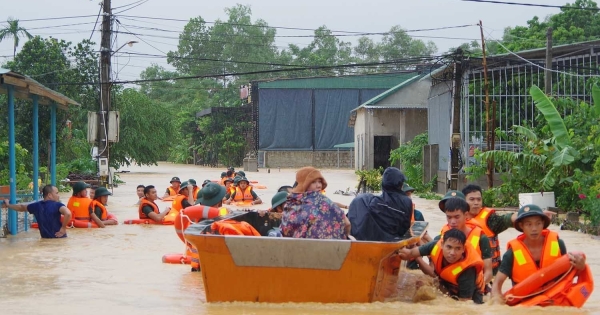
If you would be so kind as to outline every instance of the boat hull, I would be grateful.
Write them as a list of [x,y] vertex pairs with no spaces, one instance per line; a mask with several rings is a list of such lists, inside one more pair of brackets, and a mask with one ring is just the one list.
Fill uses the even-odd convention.
[[[420,240],[422,232],[395,243],[284,238],[239,236],[226,236],[205,234],[205,227],[199,224],[190,226],[185,233],[185,237],[198,251],[207,302],[243,301],[281,303],[288,302],[358,303],[383,301],[395,295],[398,276],[401,266],[401,259],[395,253],[398,249],[415,244]],[[425,222],[419,231],[424,231],[426,227]]]

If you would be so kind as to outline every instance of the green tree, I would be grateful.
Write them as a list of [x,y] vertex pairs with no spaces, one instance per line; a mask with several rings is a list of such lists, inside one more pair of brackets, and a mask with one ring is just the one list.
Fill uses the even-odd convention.
[[[597,3],[591,0],[577,0],[571,4],[567,3],[560,13],[541,19],[536,16],[527,22],[527,26],[522,26],[510,27],[505,30],[502,42],[510,51],[518,51],[545,47],[546,39],[546,32],[549,27],[553,27],[553,41],[555,45],[574,43],[588,40],[597,39],[600,29],[600,12],[599,14]],[[500,50],[504,53],[504,48]]]
[[[21,50],[12,61],[7,62],[3,67],[29,76],[49,88],[59,92],[77,101],[82,104],[82,108],[72,107],[65,111],[59,110],[57,114],[57,135],[62,134],[68,120],[72,121],[72,129],[87,130],[87,110],[94,110],[97,98],[97,73],[97,61],[92,42],[84,41],[74,46],[69,42],[50,38],[46,39],[36,36],[24,44]],[[31,125],[32,109],[31,102],[18,100],[16,104],[16,141],[26,148],[32,148],[32,132]],[[48,141],[50,134],[50,111],[48,106],[41,106],[39,111],[40,155],[40,161],[46,161],[48,157]],[[69,139],[58,143],[58,153],[59,161],[71,159],[61,155],[64,147],[70,146]],[[64,83],[82,82],[90,84],[65,84]],[[7,111],[3,107],[1,111]]]
[[151,100],[145,95],[131,88],[127,88],[114,94],[114,98],[113,109],[120,111],[120,123],[119,142],[112,145],[110,150],[111,162],[111,166],[118,168],[119,165],[151,165],[165,159],[168,154],[168,149],[171,145],[173,130],[172,120],[169,114],[169,110],[164,104]]
[[[412,57],[425,56],[429,56],[433,54],[438,50],[436,46],[432,41],[426,42],[420,40],[411,38],[400,26],[393,26],[390,30],[388,34],[383,37],[380,46],[383,61],[401,60]],[[399,70],[406,69],[407,65],[399,64],[400,65],[389,66],[395,70]]]
[[1,30],[0,31],[0,42],[6,39],[13,38],[13,57],[17,56],[16,55],[16,50],[19,45],[20,40],[23,35],[29,39],[34,38],[25,28],[19,26],[19,20],[17,19],[10,18],[7,20],[8,26]]

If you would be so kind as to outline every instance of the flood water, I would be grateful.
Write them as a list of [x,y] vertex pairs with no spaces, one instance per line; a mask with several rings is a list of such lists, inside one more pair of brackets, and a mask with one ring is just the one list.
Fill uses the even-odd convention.
[[[435,300],[414,304],[403,298],[393,302],[366,304],[329,304],[307,303],[303,304],[231,303],[206,303],[201,274],[191,273],[188,265],[170,265],[161,263],[161,257],[168,253],[182,253],[184,246],[171,226],[119,224],[102,229],[69,229],[67,239],[42,240],[35,229],[0,241],[0,314],[214,314],[349,314],[600,314],[600,296],[597,291],[593,293],[584,308],[579,310],[567,308],[514,308],[496,305],[474,305],[469,302],[458,302],[439,295]],[[128,173],[118,174],[125,183],[113,189],[108,208],[120,221],[137,218],[136,196],[135,191],[138,184],[154,184],[162,195],[172,176],[178,176],[183,180],[194,178],[199,184],[205,179],[217,179],[223,170],[163,163],[154,167],[127,167]],[[597,281],[600,274],[600,243],[589,235],[568,231],[560,231],[560,237],[565,241],[568,250],[584,250]],[[268,209],[271,198],[279,186],[292,184],[295,179],[294,170],[274,170],[247,174],[249,179],[267,185],[268,189],[256,191],[265,203],[255,208]],[[323,174],[328,182],[327,195],[335,201],[349,204],[353,197],[334,194],[335,190],[345,190],[356,186],[356,177],[352,170],[324,170]],[[430,224],[429,232],[434,235],[446,221],[444,215],[437,207],[437,202],[415,198],[416,208],[422,210],[426,219]],[[518,232],[512,229],[499,236],[504,248],[507,241],[517,236]],[[70,194],[64,192],[61,199],[66,204]],[[404,279],[407,284],[417,276],[411,274]],[[161,210],[170,204],[158,201]],[[315,285],[325,285],[315,278]],[[558,231],[557,225],[550,228]],[[295,290],[290,286],[290,295]]]

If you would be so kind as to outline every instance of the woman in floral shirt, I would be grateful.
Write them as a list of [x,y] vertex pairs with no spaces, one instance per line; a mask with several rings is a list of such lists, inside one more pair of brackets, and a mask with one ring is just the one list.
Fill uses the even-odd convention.
[[320,192],[328,186],[320,171],[312,167],[306,167],[299,170],[296,175],[296,180],[298,184],[292,191],[285,204],[282,219],[281,228],[283,236],[287,237],[302,238],[325,239],[346,239],[350,231],[350,223],[344,212],[327,197]]

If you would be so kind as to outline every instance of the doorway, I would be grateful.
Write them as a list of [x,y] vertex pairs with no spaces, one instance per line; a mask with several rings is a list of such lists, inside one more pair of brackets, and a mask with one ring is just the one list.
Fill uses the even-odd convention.
[[384,169],[390,166],[390,161],[389,161],[392,144],[392,136],[374,136],[374,146],[373,150],[374,154],[374,169],[378,169],[380,166]]

